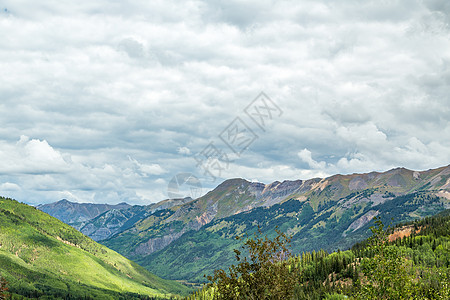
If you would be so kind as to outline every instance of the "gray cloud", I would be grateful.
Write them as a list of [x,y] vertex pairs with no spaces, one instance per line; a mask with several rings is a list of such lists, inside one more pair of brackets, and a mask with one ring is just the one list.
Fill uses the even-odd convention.
[[[344,2],[314,1],[187,1],[181,5],[174,1],[152,1],[148,3],[97,1],[82,4],[48,0],[37,2],[5,0],[0,8],[0,114],[0,194],[31,203],[56,201],[63,197],[79,201],[149,203],[167,198],[167,184],[176,173],[191,172],[202,180],[205,191],[228,177],[241,177],[265,182],[386,169],[399,166],[415,169],[426,169],[448,164],[450,160],[450,51],[450,7],[446,1],[350,1]],[[233,161],[215,181],[209,180],[193,157],[213,141],[221,151],[231,151],[217,136],[237,117],[241,118],[259,136],[240,157],[233,155]],[[261,91],[269,95],[283,111],[283,115],[268,122],[264,132],[245,115],[244,109]]]

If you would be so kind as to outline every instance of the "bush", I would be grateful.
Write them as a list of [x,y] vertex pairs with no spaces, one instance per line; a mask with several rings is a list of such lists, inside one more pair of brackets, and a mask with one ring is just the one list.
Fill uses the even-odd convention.
[[[276,230],[278,235],[272,240],[266,236],[262,238],[262,231],[258,228],[254,238],[248,238],[241,247],[244,253],[248,253],[248,257],[242,255],[241,251],[235,249],[236,260],[240,263],[233,265],[229,268],[229,276],[225,271],[221,269],[214,271],[214,276],[208,276],[209,283],[208,287],[214,289],[214,299],[288,299],[292,298],[296,281],[296,277],[295,272],[290,271],[287,260],[291,255],[288,249],[290,242],[290,238],[280,231]],[[238,236],[236,239],[241,240]]]

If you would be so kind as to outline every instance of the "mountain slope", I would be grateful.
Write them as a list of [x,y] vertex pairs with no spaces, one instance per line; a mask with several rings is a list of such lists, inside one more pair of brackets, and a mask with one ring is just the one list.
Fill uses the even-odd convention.
[[348,247],[353,243],[367,237],[369,223],[375,215],[379,215],[387,222],[393,217],[395,222],[400,222],[431,215],[450,206],[450,166],[421,172],[398,168],[382,173],[374,172],[366,174],[337,175],[322,179],[275,182],[271,184],[254,183],[241,179],[226,180],[215,189],[204,196],[182,205],[159,211],[137,222],[131,227],[102,242],[109,247],[139,262],[159,275],[167,278],[200,281],[203,273],[207,273],[216,267],[225,267],[232,257],[228,257],[229,250],[237,246],[231,237],[253,230],[260,224],[267,233],[272,234],[276,225],[293,236],[293,252],[308,251],[323,248],[330,250]]
[[[442,200],[428,192],[416,192],[397,197],[388,202],[373,207],[356,205],[342,213],[340,217],[336,217],[336,202],[328,206],[323,206],[315,213],[309,202],[302,202],[293,199],[270,207],[262,207],[210,222],[197,231],[189,231],[167,247],[137,260],[141,265],[150,269],[160,276],[172,279],[184,279],[197,282],[202,281],[204,274],[211,275],[212,271],[219,268],[225,269],[235,261],[233,249],[237,249],[241,244],[233,237],[256,231],[259,226],[263,233],[270,237],[275,235],[274,228],[278,227],[281,231],[286,232],[292,236],[292,250],[295,255],[307,251],[323,249],[329,251],[348,248],[353,244],[369,235],[369,226],[373,225],[372,217],[378,214],[387,225],[393,216],[396,222],[402,222],[414,219],[414,215],[425,216],[431,215],[444,209]],[[360,227],[353,225],[364,215],[368,215]]]
[[175,282],[164,280],[157,277],[138,265],[115,252],[95,242],[69,226],[54,218],[32,207],[10,199],[0,198],[0,275],[8,280],[10,291],[22,295],[33,297],[37,297],[41,295],[51,295],[62,298],[68,296],[78,298],[86,296],[97,299],[117,299],[121,297],[132,298],[139,294],[144,295],[161,296],[186,292],[187,288]]
[[269,207],[293,199],[303,202],[308,202],[314,214],[322,213],[323,206],[330,206],[333,211],[332,217],[339,219],[350,208],[358,210],[353,217],[354,223],[351,228],[356,229],[368,222],[376,211],[363,210],[367,207],[379,205],[392,200],[396,197],[417,191],[429,191],[433,193],[441,193],[440,196],[450,198],[450,166],[437,169],[420,172],[399,168],[382,173],[373,172],[366,174],[336,175],[322,179],[317,179],[277,182],[266,184],[250,182],[242,179],[233,179],[225,181],[212,191],[202,197],[181,205],[154,214],[137,222],[128,229],[103,242],[107,246],[131,258],[138,259],[164,248],[190,230],[198,230],[213,221],[260,207]]

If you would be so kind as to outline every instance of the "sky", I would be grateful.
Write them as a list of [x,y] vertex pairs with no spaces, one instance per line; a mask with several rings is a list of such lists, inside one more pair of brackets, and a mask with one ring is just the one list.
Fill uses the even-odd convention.
[[48,0],[35,1],[0,0],[0,195],[31,204],[54,202],[64,198],[75,202],[150,204],[170,197],[185,196],[197,197],[229,178],[237,177],[267,183],[278,181],[387,170],[397,167],[422,170],[448,165],[450,160],[450,1],[265,1],[158,1],[95,0],[85,1]]

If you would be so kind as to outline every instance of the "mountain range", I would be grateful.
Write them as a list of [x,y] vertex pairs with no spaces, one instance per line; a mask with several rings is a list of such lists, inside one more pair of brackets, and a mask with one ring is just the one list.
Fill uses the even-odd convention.
[[97,216],[104,212],[114,209],[119,209],[128,208],[132,206],[126,203],[122,203],[115,205],[105,204],[79,203],[71,202],[66,199],[63,199],[57,202],[48,204],[42,204],[35,207],[40,210],[49,214],[57,218],[65,223],[70,225],[74,227],[79,227],[85,222],[92,219]]
[[[383,172],[373,172],[364,174],[336,175],[330,177],[278,182],[266,184],[239,179],[226,180],[213,190],[197,199],[172,200],[171,204],[153,210],[148,207],[138,206],[109,210],[84,223],[85,232],[98,239],[103,244],[134,260],[163,278],[180,279],[196,282],[204,281],[203,274],[210,274],[216,268],[225,268],[234,261],[233,249],[240,245],[233,237],[253,232],[259,227],[265,234],[273,235],[276,227],[292,236],[292,250],[294,254],[323,248],[328,251],[347,248],[369,235],[369,227],[374,216],[380,216],[384,222],[403,222],[431,215],[450,207],[450,165],[426,171],[414,171],[403,168],[398,168]],[[100,231],[107,233],[95,235]],[[113,231],[104,231],[111,227]]]
[[54,203],[39,205],[36,208],[60,220],[92,238],[96,241],[105,239],[119,232],[126,230],[138,220],[143,219],[147,217],[156,211],[169,208],[173,206],[184,204],[192,200],[190,197],[179,199],[169,199],[143,206],[137,205],[132,206],[126,203],[121,203],[116,205],[72,202],[64,199]]

